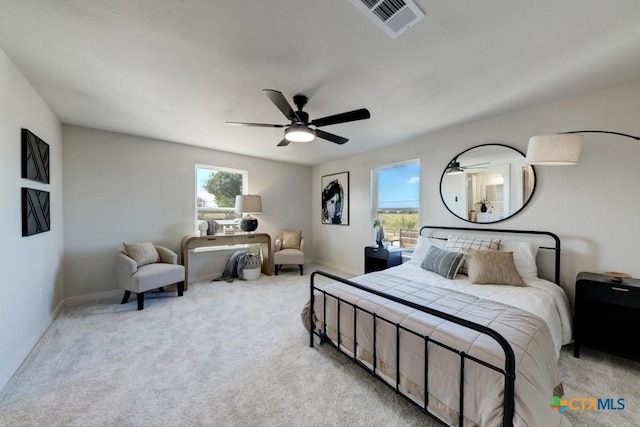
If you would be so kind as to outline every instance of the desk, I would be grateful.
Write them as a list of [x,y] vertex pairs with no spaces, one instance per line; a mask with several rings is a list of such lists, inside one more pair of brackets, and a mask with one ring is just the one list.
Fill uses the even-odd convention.
[[218,246],[226,246],[250,244],[260,244],[260,250],[262,258],[262,273],[268,275],[272,275],[272,253],[271,238],[269,234],[259,233],[252,234],[248,233],[238,233],[236,234],[219,234],[203,236],[198,236],[190,235],[183,237],[181,244],[181,261],[185,268],[184,290],[188,290],[188,278],[189,274],[188,269],[189,251],[196,248]]

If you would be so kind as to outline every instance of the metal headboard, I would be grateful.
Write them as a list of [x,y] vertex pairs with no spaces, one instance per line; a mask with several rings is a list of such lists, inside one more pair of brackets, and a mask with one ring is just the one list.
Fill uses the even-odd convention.
[[[555,234],[547,231],[529,230],[494,229],[447,226],[431,226],[427,225],[420,228],[419,235],[423,235],[423,230],[435,229],[436,230],[452,230],[465,231],[477,233],[499,233],[514,234],[537,235],[545,235],[550,237],[554,240],[555,244],[554,246],[540,246],[539,249],[551,250],[554,251],[554,282],[558,285],[560,285],[560,261],[561,245],[559,237]],[[427,237],[437,239],[446,240],[446,238],[431,236],[424,236]]]

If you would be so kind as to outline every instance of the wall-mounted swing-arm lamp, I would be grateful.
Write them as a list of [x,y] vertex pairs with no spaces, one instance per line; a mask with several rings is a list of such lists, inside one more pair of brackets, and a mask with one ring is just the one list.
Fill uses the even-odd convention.
[[640,141],[640,137],[622,133],[609,131],[591,130],[583,130],[577,131],[564,132],[552,135],[543,135],[531,137],[528,146],[526,160],[528,164],[543,165],[574,165],[578,162],[583,138],[582,133],[599,133],[612,134],[631,138]]

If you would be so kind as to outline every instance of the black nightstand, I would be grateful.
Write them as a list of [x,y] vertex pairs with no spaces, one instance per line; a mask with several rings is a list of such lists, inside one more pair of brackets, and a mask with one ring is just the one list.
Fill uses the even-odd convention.
[[640,361],[640,351],[637,344],[637,338],[640,334],[640,279],[625,278],[621,281],[614,281],[610,277],[599,274],[582,272],[577,275],[575,301],[574,350],[574,356],[579,357],[580,346],[584,345],[596,349]]
[[380,248],[377,246],[367,246],[365,249],[365,273],[368,273],[376,271],[380,271],[390,267],[400,265],[402,262],[402,252],[401,248],[390,246],[387,248]]

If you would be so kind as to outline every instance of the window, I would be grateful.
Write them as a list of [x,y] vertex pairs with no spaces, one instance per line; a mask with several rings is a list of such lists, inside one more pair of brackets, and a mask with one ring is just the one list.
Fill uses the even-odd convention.
[[420,187],[420,166],[419,159],[380,166],[373,170],[373,219],[384,219],[384,229],[386,237],[393,245],[405,247],[413,247],[417,242],[417,232],[419,225]]
[[218,221],[230,220],[235,220],[235,195],[246,194],[247,182],[247,171],[227,168],[203,165],[196,165],[196,230],[197,225],[200,221],[214,219]]

